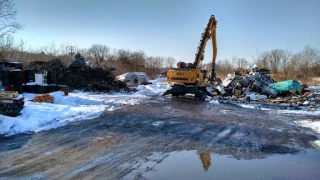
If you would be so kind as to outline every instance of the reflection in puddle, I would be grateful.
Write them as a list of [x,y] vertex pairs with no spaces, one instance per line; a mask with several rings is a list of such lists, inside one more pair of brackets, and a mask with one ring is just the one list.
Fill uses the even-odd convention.
[[312,150],[294,155],[275,155],[265,159],[243,160],[238,160],[224,155],[220,155],[207,152],[191,151],[184,151],[169,153],[169,156],[159,163],[154,166],[155,171],[144,171],[142,176],[148,179],[225,179],[318,179],[320,176],[319,166],[320,168],[320,151],[316,150]]
[[197,153],[199,156],[201,160],[203,167],[205,171],[209,171],[208,170],[211,165],[211,161],[210,152],[204,152],[200,153],[202,152],[197,152]]

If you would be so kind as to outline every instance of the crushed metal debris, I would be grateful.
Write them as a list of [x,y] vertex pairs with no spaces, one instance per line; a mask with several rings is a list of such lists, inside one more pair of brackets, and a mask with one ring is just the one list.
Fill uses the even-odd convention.
[[300,82],[293,80],[289,80],[278,82],[268,76],[270,70],[266,68],[259,69],[257,68],[253,68],[249,70],[239,69],[235,70],[234,74],[229,74],[219,86],[214,87],[215,91],[218,90],[221,95],[217,98],[223,100],[228,100],[244,102],[256,103],[275,104],[295,107],[298,106],[309,106],[311,107],[320,105],[320,92],[312,92],[306,84],[301,85]]

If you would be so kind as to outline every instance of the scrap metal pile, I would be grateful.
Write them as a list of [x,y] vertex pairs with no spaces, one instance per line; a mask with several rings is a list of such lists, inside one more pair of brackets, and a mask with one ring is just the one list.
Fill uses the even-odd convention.
[[223,84],[222,84],[225,88],[226,93],[231,94],[235,94],[240,95],[248,91],[258,92],[264,92],[275,97],[276,93],[268,88],[266,87],[271,84],[277,82],[270,77],[265,74],[270,71],[264,69],[265,71],[260,70],[253,72],[254,71],[236,70],[234,75],[226,78],[223,82]]
[[47,84],[61,84],[68,85],[72,90],[77,89],[91,90],[98,91],[118,91],[122,89],[127,90],[128,89],[126,83],[116,80],[112,72],[116,69],[114,68],[103,69],[98,67],[94,68],[87,66],[70,67],[59,59],[53,59],[53,60],[46,62],[39,61],[31,62],[29,66],[24,69],[33,69],[36,73],[47,74],[47,80],[51,79],[52,82]]
[[269,76],[270,70],[265,68],[260,69],[258,68],[253,68],[249,70],[239,69],[235,70],[234,74],[230,75],[222,82],[220,87],[218,88],[221,95],[220,99],[236,101],[256,103],[276,104],[294,107],[305,106],[312,108],[320,108],[320,92],[318,92],[309,88],[305,85],[301,85],[300,82],[292,80],[277,82]]

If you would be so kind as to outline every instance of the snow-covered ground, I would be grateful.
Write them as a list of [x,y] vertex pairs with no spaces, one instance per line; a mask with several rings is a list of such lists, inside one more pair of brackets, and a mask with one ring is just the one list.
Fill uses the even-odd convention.
[[[134,93],[115,93],[111,94],[101,93],[92,93],[79,91],[71,93],[65,97],[63,92],[50,93],[54,98],[54,103],[40,103],[29,101],[37,95],[35,94],[24,93],[25,104],[20,116],[15,117],[11,117],[0,115],[0,134],[4,134],[10,136],[18,133],[31,132],[37,132],[63,126],[71,122],[99,117],[103,112],[116,110],[125,106],[138,104],[154,96],[159,96],[168,89],[171,87],[165,82],[165,78],[159,78],[155,80],[151,80],[152,84],[137,87],[138,92]],[[303,114],[320,116],[320,108],[315,111],[301,110],[277,110],[276,113],[284,113]],[[312,128],[320,134],[320,121],[318,122],[296,122],[303,126]],[[257,106],[252,104],[238,104],[245,108],[257,108]],[[208,99],[209,103],[219,104],[218,100],[212,99]],[[258,108],[260,109],[270,111],[268,108]]]
[[0,134],[4,134],[10,136],[18,133],[31,132],[37,132],[63,126],[70,122],[71,122],[99,117],[104,111],[112,111],[126,106],[139,104],[141,101],[146,100],[151,97],[161,95],[169,86],[162,82],[165,78],[160,78],[153,81],[155,83],[145,86],[141,86],[137,88],[139,91],[135,93],[112,93],[114,94],[98,93],[82,92],[80,91],[68,94],[68,96],[64,96],[64,92],[56,92],[49,94],[54,96],[54,103],[40,103],[29,101],[36,96],[36,94],[24,93],[25,103],[20,115],[16,117],[11,117],[0,115]]
[[309,107],[308,106],[304,106],[298,107],[301,109],[297,109],[290,107],[281,107],[283,108],[275,107],[271,108],[262,106],[261,104],[242,103],[239,103],[236,102],[232,103],[244,108],[254,109],[258,109],[262,110],[267,111],[271,114],[289,114],[306,115],[310,115],[319,116],[320,118],[320,107],[316,107],[313,109],[309,109]]
[[[231,104],[234,104],[244,108],[255,109],[259,109],[267,112],[271,114],[284,114],[301,115],[305,115],[314,116],[318,117],[317,120],[303,120],[305,119],[300,120],[296,120],[295,123],[303,127],[309,128],[314,131],[314,132],[320,136],[320,107],[319,105],[312,108],[308,106],[300,106],[298,110],[293,107],[284,107],[280,108],[276,107],[265,107],[260,104],[244,103],[240,103],[234,102]],[[308,88],[313,92],[320,92],[320,86],[312,86]],[[320,147],[320,141],[318,140],[314,142],[316,145]],[[214,100],[211,102],[215,102]]]

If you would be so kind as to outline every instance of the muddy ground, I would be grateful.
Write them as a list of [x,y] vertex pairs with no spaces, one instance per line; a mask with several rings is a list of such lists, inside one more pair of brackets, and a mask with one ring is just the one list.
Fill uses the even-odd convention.
[[[213,104],[185,99],[168,99],[156,98],[145,101],[139,105],[130,106],[111,112],[106,112],[99,118],[72,123],[67,126],[38,133],[20,134],[8,137],[0,136],[0,179],[146,179],[143,175],[144,171],[152,170],[153,166],[142,169],[141,164],[147,162],[159,164],[167,157],[167,153],[185,150],[196,150],[205,160],[207,152],[230,156],[240,160],[261,159],[278,154],[282,155],[298,153],[310,149],[317,149],[312,143],[319,138],[311,130],[298,126],[293,122],[297,119],[310,119],[319,120],[319,117],[275,114],[256,109],[247,109],[229,104]],[[154,158],[148,158],[154,153],[159,154]]]

